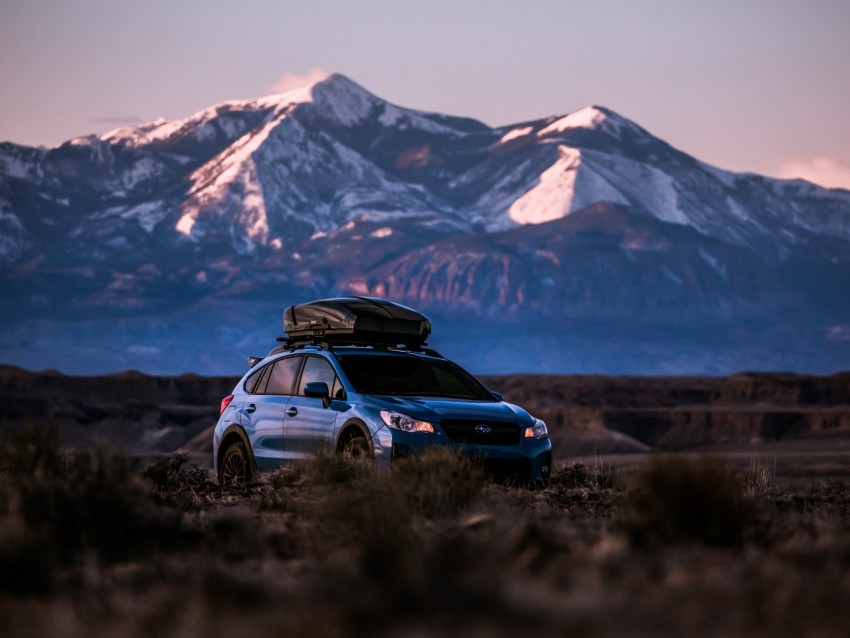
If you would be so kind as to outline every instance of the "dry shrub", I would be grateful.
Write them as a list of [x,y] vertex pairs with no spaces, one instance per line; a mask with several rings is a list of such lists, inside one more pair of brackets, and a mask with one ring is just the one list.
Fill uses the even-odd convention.
[[375,465],[370,459],[363,457],[354,457],[346,455],[332,454],[323,450],[312,457],[293,466],[292,473],[296,476],[300,475],[301,479],[312,484],[329,486],[338,485],[349,485],[355,482],[369,479],[375,475]]
[[300,493],[301,507],[289,505],[305,521],[306,543],[323,560],[347,566],[343,571],[373,583],[385,594],[421,589],[425,562],[422,520],[449,517],[467,508],[481,497],[485,484],[484,474],[478,465],[469,459],[445,450],[434,450],[421,455],[399,460],[388,472],[378,472],[358,459],[318,457],[307,465],[308,471]]
[[486,477],[479,463],[468,457],[444,448],[432,448],[421,454],[401,459],[394,463],[389,476],[383,480],[389,480],[393,488],[399,490],[404,496],[413,513],[429,518],[452,516],[472,505],[481,498],[486,482]]
[[17,482],[21,478],[26,476],[35,477],[60,474],[66,461],[66,457],[61,448],[57,432],[52,428],[36,426],[28,426],[10,434],[0,447],[0,471],[6,479]]
[[832,516],[845,519],[850,517],[850,483],[837,479],[831,479],[826,481],[815,482],[793,488],[786,488],[782,490],[775,490],[771,500],[774,508],[779,511],[787,513],[792,512],[802,515]]
[[556,466],[553,471],[545,496],[549,504],[561,509],[567,510],[574,514],[601,516],[609,516],[623,489],[623,475],[612,465],[597,461],[589,467],[579,462]]
[[[348,604],[354,607],[369,606],[377,591],[404,591],[416,586],[411,581],[412,575],[419,572],[422,539],[415,527],[412,511],[401,492],[390,484],[386,475],[375,475],[345,483],[305,484],[287,508],[299,520],[297,545],[305,548],[323,563],[328,575],[333,575],[332,588],[347,583],[343,591],[327,594],[333,597],[344,596],[351,598]],[[362,581],[358,587],[351,588],[351,580]]]
[[[338,609],[343,609],[348,623],[360,627],[363,635],[374,635],[382,631],[386,623],[397,623],[401,619],[498,613],[503,602],[501,568],[506,563],[501,539],[482,540],[481,535],[492,536],[491,530],[472,526],[457,526],[456,516],[477,504],[484,494],[486,479],[481,467],[470,459],[445,450],[435,450],[400,460],[386,473],[376,472],[345,485],[327,484],[308,489],[313,509],[307,513],[314,552],[325,564],[326,590],[320,597],[335,600]],[[432,532],[437,528],[446,530],[438,535]]]
[[206,523],[202,540],[205,552],[212,556],[219,557],[227,561],[235,561],[253,559],[262,559],[265,553],[265,536],[263,526],[258,524],[253,508],[242,506],[237,506],[211,512],[206,518]]
[[746,494],[752,498],[767,496],[775,485],[776,479],[776,459],[774,459],[772,464],[753,455],[748,467],[739,473],[739,478],[745,490]]
[[56,432],[43,429],[26,429],[10,436],[0,449],[0,463],[2,467],[3,539],[1,572],[16,571],[15,553],[45,556],[44,561],[53,561],[48,572],[56,565],[72,564],[85,554],[94,553],[99,559],[109,561],[127,558],[164,540],[179,522],[174,516],[159,510],[148,500],[146,489],[125,458],[110,455],[100,449],[74,455],[63,453]]
[[408,516],[416,515],[431,518],[451,516],[475,503],[481,496],[486,485],[486,477],[479,463],[474,460],[447,449],[435,448],[420,454],[395,461],[388,472],[378,472],[371,460],[321,452],[307,460],[284,467],[268,475],[266,480],[273,493],[264,495],[260,509],[286,509],[285,500],[281,495],[295,487],[311,490],[312,498],[318,501],[324,500],[328,497],[369,501],[374,500],[378,506],[382,498],[389,502],[399,499]]
[[220,492],[218,485],[210,480],[209,471],[193,463],[187,465],[188,455],[185,451],[177,451],[171,457],[150,463],[142,470],[142,476],[150,482],[151,488],[150,496],[155,502],[185,509],[197,509],[205,503],[209,503],[214,496]]
[[267,484],[274,490],[278,490],[283,488],[294,487],[301,485],[305,478],[305,469],[303,464],[287,464],[269,473],[266,477]]
[[591,468],[580,462],[575,462],[555,467],[550,478],[549,486],[555,489],[562,488],[569,489],[582,488],[594,490],[617,489],[621,487],[623,481],[621,473],[613,464],[602,461],[597,458]]
[[634,487],[626,496],[624,521],[633,541],[639,545],[662,543],[694,542],[712,546],[735,547],[740,546],[757,521],[756,510],[752,501],[744,495],[744,489],[737,477],[722,464],[708,460],[693,461],[666,458],[655,461],[637,476]]
[[287,464],[266,475],[260,483],[260,494],[259,511],[286,511],[292,508],[292,497],[301,490],[318,491],[316,497],[320,501],[324,499],[324,494],[337,488],[346,488],[366,481],[376,473],[374,464],[368,459],[339,455],[332,455],[325,451],[320,451],[311,457],[295,463]]
[[590,473],[584,463],[577,462],[556,466],[552,471],[550,479],[550,488],[565,488],[569,489],[583,487],[587,485],[590,481]]
[[45,594],[53,587],[53,578],[57,565],[57,553],[32,532],[19,517],[6,514],[0,517],[0,592],[11,592],[21,594]]
[[[378,473],[370,460],[320,452],[313,457],[285,466],[266,476],[258,504],[259,512],[285,512],[288,517],[285,533],[280,530],[274,535],[275,543],[284,536],[284,554],[288,554],[290,545],[307,549],[320,558],[333,562],[337,558],[349,561],[361,548],[367,554],[373,544],[379,546],[385,543],[390,547],[401,537],[411,534],[411,513],[399,491],[387,483],[387,475]],[[297,521],[297,533],[293,534],[292,521]]]

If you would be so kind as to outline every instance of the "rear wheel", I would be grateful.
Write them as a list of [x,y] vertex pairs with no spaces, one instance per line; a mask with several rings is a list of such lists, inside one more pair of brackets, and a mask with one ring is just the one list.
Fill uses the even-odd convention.
[[233,443],[226,450],[219,467],[218,476],[219,484],[223,490],[230,491],[244,491],[247,487],[250,477],[250,468],[246,446],[242,443]]

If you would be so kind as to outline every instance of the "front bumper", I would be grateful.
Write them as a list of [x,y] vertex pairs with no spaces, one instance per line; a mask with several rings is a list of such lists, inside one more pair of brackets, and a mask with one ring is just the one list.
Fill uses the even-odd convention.
[[551,472],[552,445],[550,439],[522,439],[518,445],[475,445],[452,442],[439,430],[434,434],[392,432],[392,458],[396,459],[421,453],[436,446],[448,448],[480,462],[485,471],[489,474],[510,480],[525,481],[531,480],[537,483],[547,483]]

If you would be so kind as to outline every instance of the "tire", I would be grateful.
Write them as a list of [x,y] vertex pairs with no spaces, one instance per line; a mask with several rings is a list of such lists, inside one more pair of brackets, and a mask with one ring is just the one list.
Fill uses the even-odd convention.
[[372,451],[365,436],[358,430],[357,430],[348,435],[341,447],[340,452],[342,456],[354,459],[372,459]]
[[218,469],[218,479],[221,489],[225,491],[237,491],[244,492],[247,488],[251,474],[248,455],[246,447],[242,442],[231,444],[226,450]]

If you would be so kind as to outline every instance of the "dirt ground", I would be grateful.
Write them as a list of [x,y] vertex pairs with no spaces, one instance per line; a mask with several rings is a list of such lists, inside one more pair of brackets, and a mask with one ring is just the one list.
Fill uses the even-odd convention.
[[677,452],[653,451],[645,453],[638,453],[564,457],[558,460],[563,463],[580,462],[592,467],[596,464],[605,464],[627,473],[642,469],[661,458],[678,458],[691,460],[712,459],[738,472],[757,471],[769,473],[773,483],[789,487],[833,480],[850,481],[850,432],[843,431],[780,441],[749,443],[732,443],[701,447]]
[[647,456],[632,467],[604,457],[559,464],[549,488],[537,490],[491,482],[470,460],[444,453],[408,460],[379,475],[368,464],[323,456],[260,478],[245,493],[223,494],[209,479],[209,473],[178,454],[135,471],[127,460],[99,452],[64,454],[54,433],[24,433],[9,438],[0,451],[0,632],[4,636],[220,636],[245,635],[386,636],[800,636],[846,636],[850,614],[850,484],[841,480],[782,483],[770,465],[743,461],[740,469],[702,457]]
[[301,635],[320,636],[847,636],[850,614],[850,375],[742,374],[724,378],[559,377],[527,375],[485,379],[486,384],[549,422],[555,450],[555,471],[549,487],[535,490],[493,482],[470,460],[446,454],[406,460],[383,474],[364,464],[325,456],[258,478],[245,493],[224,493],[209,479],[210,432],[220,394],[229,392],[235,379],[159,378],[134,373],[86,378],[0,368],[0,394],[7,409],[0,419],[0,635],[32,637]]

